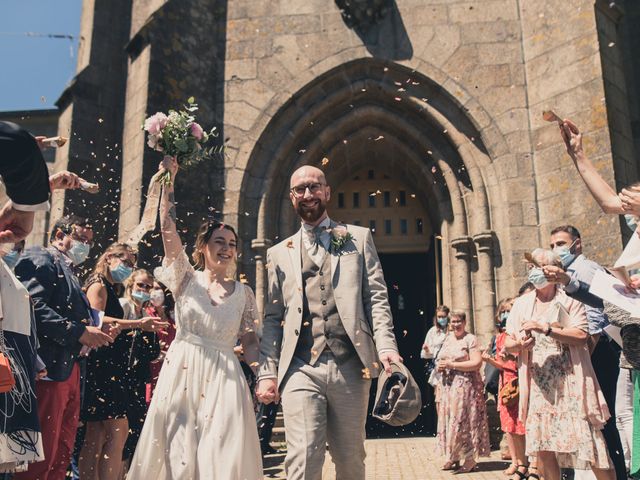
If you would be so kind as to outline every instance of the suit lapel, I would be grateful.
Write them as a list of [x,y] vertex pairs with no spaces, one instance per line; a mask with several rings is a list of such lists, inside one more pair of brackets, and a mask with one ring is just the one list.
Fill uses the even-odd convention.
[[294,275],[299,288],[299,292],[302,292],[303,285],[302,284],[301,259],[302,238],[300,229],[297,233],[292,236],[287,242],[287,248],[291,262]]

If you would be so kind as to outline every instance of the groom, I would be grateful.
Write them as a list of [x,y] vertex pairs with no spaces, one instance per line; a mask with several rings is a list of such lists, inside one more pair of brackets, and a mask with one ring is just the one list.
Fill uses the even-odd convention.
[[290,181],[290,199],[302,222],[300,231],[268,250],[268,293],[261,346],[261,363],[257,391],[258,398],[264,403],[277,402],[281,395],[286,430],[287,452],[285,463],[288,480],[321,478],[327,443],[336,468],[337,479],[357,480],[365,478],[365,425],[371,378],[377,376],[381,366],[390,372],[390,362],[401,362],[394,335],[386,285],[371,233],[366,227],[339,225],[328,217],[326,206],[330,199],[330,189],[321,170],[310,166],[303,166],[294,172]]

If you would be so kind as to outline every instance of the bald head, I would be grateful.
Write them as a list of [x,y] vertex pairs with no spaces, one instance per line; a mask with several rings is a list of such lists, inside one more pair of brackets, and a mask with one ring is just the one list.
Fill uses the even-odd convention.
[[296,185],[309,182],[320,183],[326,184],[326,181],[324,173],[321,169],[313,166],[305,165],[295,170],[290,179],[290,188],[292,188]]
[[290,180],[290,198],[294,208],[302,220],[307,224],[316,225],[320,222],[327,216],[326,209],[328,203],[330,199],[330,187],[326,185],[326,180],[323,171],[316,167],[310,166],[302,166],[293,173]]

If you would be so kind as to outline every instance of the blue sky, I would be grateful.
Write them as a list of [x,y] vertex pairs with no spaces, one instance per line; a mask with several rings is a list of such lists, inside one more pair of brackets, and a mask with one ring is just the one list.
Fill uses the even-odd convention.
[[[0,111],[25,110],[51,108],[75,73],[82,0],[0,0],[0,57],[2,61],[2,73],[0,77]],[[66,39],[57,39],[24,35],[26,31],[38,34],[57,34],[72,35],[76,37],[73,41]]]

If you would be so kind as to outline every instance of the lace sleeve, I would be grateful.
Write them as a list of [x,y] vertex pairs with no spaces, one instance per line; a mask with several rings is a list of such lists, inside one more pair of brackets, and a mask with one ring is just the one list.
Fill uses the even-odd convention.
[[240,328],[238,334],[238,338],[240,338],[245,334],[251,332],[258,333],[260,326],[260,322],[258,310],[254,294],[251,288],[248,286],[241,284],[245,289],[245,298],[246,298],[244,310],[242,316]]
[[184,251],[172,262],[168,264],[166,258],[163,259],[162,266],[154,269],[154,275],[158,280],[166,285],[173,294],[175,299],[184,292],[191,279],[193,278],[195,271],[192,265],[191,265],[185,252]]

